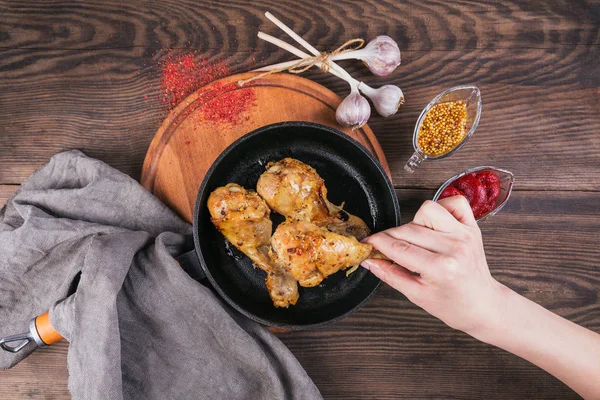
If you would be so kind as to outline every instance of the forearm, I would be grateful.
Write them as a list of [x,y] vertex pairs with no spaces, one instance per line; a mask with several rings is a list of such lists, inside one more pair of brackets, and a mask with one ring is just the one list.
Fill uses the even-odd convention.
[[505,304],[503,313],[489,327],[472,335],[478,339],[503,349],[521,357],[542,368],[562,381],[586,399],[600,399],[600,335],[575,324],[549,311],[537,304],[521,296],[506,287],[501,297]]
[[600,399],[600,335],[578,326],[548,311],[495,281],[491,275],[486,260],[480,231],[469,204],[462,195],[440,199],[438,203],[425,202],[416,214],[412,222],[371,236],[368,240],[378,250],[390,257],[394,262],[372,259],[365,265],[372,273],[404,294],[411,301],[442,320],[449,326],[466,332],[476,338],[511,352],[537,365],[564,382],[587,399]]

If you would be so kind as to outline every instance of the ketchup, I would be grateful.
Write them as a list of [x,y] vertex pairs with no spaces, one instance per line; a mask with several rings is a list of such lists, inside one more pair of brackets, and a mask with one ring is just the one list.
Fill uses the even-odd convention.
[[474,172],[463,176],[457,179],[453,182],[440,194],[439,199],[460,195],[464,196],[468,200],[474,215],[476,219],[480,219],[494,209],[497,200],[500,194],[500,190],[501,182],[497,175],[491,172],[484,171],[480,172]]

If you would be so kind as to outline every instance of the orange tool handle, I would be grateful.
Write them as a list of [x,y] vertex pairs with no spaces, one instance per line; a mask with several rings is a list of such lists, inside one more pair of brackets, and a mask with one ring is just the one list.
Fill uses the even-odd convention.
[[48,312],[45,313],[35,318],[35,327],[40,338],[45,345],[50,345],[64,338],[54,329],[50,321]]

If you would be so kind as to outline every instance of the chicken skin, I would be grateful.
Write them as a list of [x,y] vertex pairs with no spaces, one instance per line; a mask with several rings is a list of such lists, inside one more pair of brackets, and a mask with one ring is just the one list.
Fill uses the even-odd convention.
[[310,222],[302,221],[286,221],[278,226],[271,239],[271,248],[270,257],[279,266],[286,269],[302,287],[312,287],[318,285],[326,277],[337,272],[359,264],[373,254],[373,245],[359,242],[355,237],[342,235],[329,231]]
[[255,265],[267,273],[265,282],[272,300],[275,306],[287,308],[290,304],[295,305],[299,296],[297,283],[293,276],[283,269],[272,263],[269,257],[270,240],[272,229],[272,222],[269,217],[270,210],[266,203],[256,192],[249,191],[233,182],[225,186],[215,189],[209,197],[207,204],[211,216],[211,220],[217,229],[236,247],[250,258]]
[[279,161],[267,163],[266,172],[262,174],[257,183],[257,192],[264,199],[271,209],[285,216],[288,220],[307,221],[336,233],[347,236],[353,236],[360,240],[370,235],[370,230],[363,220],[342,210],[342,207],[333,204],[327,200],[327,191],[324,181],[314,168],[302,162],[292,158],[286,158]]

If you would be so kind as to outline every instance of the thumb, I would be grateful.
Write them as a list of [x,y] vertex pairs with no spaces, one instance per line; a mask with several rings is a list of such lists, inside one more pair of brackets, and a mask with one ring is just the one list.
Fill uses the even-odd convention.
[[447,210],[460,222],[466,225],[473,226],[477,226],[477,223],[474,217],[473,212],[469,203],[467,199],[463,196],[454,196],[446,198],[437,201],[437,203],[443,206]]
[[383,281],[409,298],[413,298],[419,290],[421,285],[413,274],[408,270],[394,263],[387,260],[377,259],[369,259],[362,262],[361,265]]

